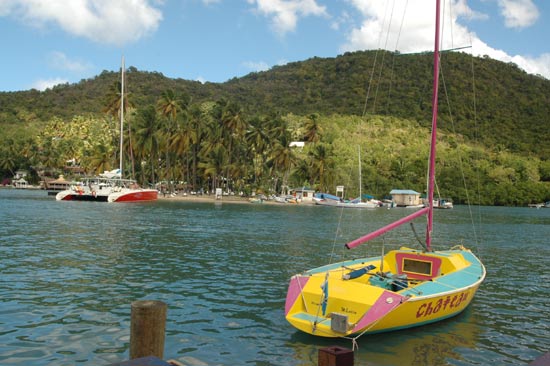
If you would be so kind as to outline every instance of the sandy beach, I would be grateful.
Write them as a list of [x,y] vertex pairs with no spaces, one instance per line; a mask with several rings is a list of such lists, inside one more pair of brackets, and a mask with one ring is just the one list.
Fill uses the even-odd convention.
[[[257,203],[251,203],[250,198],[235,196],[223,196],[219,199],[216,199],[215,195],[183,195],[179,194],[175,195],[164,195],[159,193],[158,200],[175,201],[199,202],[202,203],[217,203],[252,204],[259,204]],[[278,205],[283,204],[278,202],[267,200],[265,200],[260,203],[263,204]],[[310,204],[308,203],[300,203],[303,204]]]

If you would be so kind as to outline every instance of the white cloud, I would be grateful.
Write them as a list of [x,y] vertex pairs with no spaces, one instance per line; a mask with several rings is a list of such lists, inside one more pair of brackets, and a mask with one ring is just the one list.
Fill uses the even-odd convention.
[[550,80],[550,53],[545,53],[536,58],[520,56],[519,55],[512,57],[512,62],[516,64],[527,72],[532,74],[541,75]]
[[69,82],[68,80],[60,78],[55,78],[53,79],[41,79],[36,81],[32,86],[32,88],[41,91],[52,88],[53,87],[60,84],[64,84]]
[[531,0],[499,0],[498,3],[501,11],[501,15],[505,18],[505,26],[512,28],[524,28],[533,25],[537,20],[539,16],[539,12],[538,9]]
[[247,61],[242,64],[247,68],[251,70],[256,72],[261,71],[265,71],[269,69],[269,65],[266,63],[262,61],[259,62]]
[[[376,49],[381,48],[406,52],[415,52],[428,50],[433,48],[433,15],[435,11],[435,4],[421,0],[397,1],[393,7],[393,2],[387,1],[365,0],[350,0],[351,4],[357,9],[363,18],[362,23],[359,28],[352,29],[348,36],[348,42],[341,48],[345,51],[361,49]],[[404,13],[407,13],[402,25],[401,22]]]
[[[428,3],[424,0],[397,1],[393,8],[390,2],[375,0],[348,0],[359,11],[363,19],[361,25],[352,29],[347,36],[347,42],[340,47],[342,51],[350,51],[370,49],[384,49],[406,53],[421,52],[433,50],[434,36],[435,4]],[[527,57],[518,55],[514,56],[508,55],[505,51],[493,48],[481,40],[476,34],[461,23],[461,19],[473,19],[482,20],[487,19],[486,15],[477,13],[468,7],[466,0],[452,0],[451,7],[446,0],[446,5],[442,7],[446,12],[441,19],[443,26],[442,38],[443,42],[442,49],[449,49],[472,46],[464,51],[479,56],[486,55],[494,59],[506,62],[513,62],[529,73],[538,74],[550,79],[549,54],[544,54],[537,58]],[[532,4],[530,0],[499,0],[499,5],[503,8],[517,10],[515,22],[526,26],[534,21],[533,14],[538,14],[538,10],[531,8]]]
[[550,80],[550,53],[544,53],[537,57],[518,55],[508,55],[505,51],[492,48],[482,41],[476,38],[472,48],[479,52],[474,53],[479,56],[482,55],[487,55],[492,58],[500,61],[513,63],[528,73],[536,75],[541,75]]
[[69,59],[64,53],[58,51],[54,51],[49,55],[48,60],[49,63],[52,68],[60,70],[68,71],[76,73],[84,72],[93,68],[93,65],[87,62],[83,61]]
[[95,42],[120,46],[137,40],[156,30],[162,18],[161,12],[150,5],[148,0],[51,0],[7,0],[7,3],[0,5],[0,15],[10,15],[31,26],[42,28],[54,24],[70,34],[80,37],[87,38]]
[[15,0],[2,0],[4,1],[0,1],[0,16],[5,16],[9,15],[12,11],[16,4]]
[[295,30],[299,16],[327,16],[326,7],[318,5],[315,0],[247,0],[249,4],[256,5],[256,10],[261,14],[267,17],[271,18],[272,26],[274,30],[278,35],[283,36],[287,33]]

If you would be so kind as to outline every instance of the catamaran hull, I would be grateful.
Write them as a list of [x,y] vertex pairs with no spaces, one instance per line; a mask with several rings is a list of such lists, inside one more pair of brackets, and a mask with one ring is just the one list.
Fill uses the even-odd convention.
[[114,192],[106,195],[84,192],[86,193],[79,193],[72,190],[61,191],[56,196],[56,200],[61,201],[80,201],[103,202],[129,202],[154,201],[158,199],[158,191],[151,189],[130,189]]
[[108,202],[133,202],[148,201],[152,201],[157,200],[158,196],[158,191],[151,189],[145,189],[141,190],[135,190],[112,193],[108,196]]
[[81,201],[104,202],[108,202],[108,195],[100,195],[85,193],[79,193],[72,190],[65,190],[57,193],[56,198],[57,201]]
[[[345,263],[340,263],[309,271],[303,275],[297,275],[291,278],[286,300],[285,313],[287,321],[297,329],[316,336],[329,337],[343,337],[392,331],[424,325],[452,317],[463,311],[471,302],[478,288],[485,276],[485,269],[469,251],[464,251],[464,257],[470,264],[464,266],[454,273],[443,274],[428,280],[419,280],[415,286],[394,288],[387,279],[380,277],[373,272],[367,275],[367,279],[344,280],[341,275],[381,261],[377,258],[365,258]],[[443,256],[461,267],[462,253],[447,253]],[[422,260],[422,256],[411,252],[401,252],[412,258]],[[436,254],[426,258],[439,258]],[[401,261],[404,255],[396,255]]]

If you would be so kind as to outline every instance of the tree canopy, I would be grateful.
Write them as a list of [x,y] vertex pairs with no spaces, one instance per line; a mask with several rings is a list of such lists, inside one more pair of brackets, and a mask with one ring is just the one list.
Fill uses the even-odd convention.
[[[382,198],[393,188],[406,188],[424,192],[431,91],[431,58],[429,54],[408,55],[370,51],[350,53],[327,59],[316,58],[282,66],[218,84],[169,79],[159,73],[141,72],[130,66],[127,73],[126,123],[123,152],[118,151],[119,73],[105,71],[96,77],[73,85],[60,85],[43,92],[35,91],[0,93],[0,123],[4,132],[0,138],[0,172],[4,178],[12,177],[15,169],[32,169],[42,174],[63,172],[69,164],[77,165],[90,175],[117,167],[117,155],[122,153],[126,162],[124,174],[136,178],[143,184],[167,183],[167,189],[212,189],[218,187],[238,192],[279,192],[282,186],[309,186],[327,192],[334,191],[335,185],[345,185],[350,195],[359,193],[357,150],[361,148],[362,192]],[[451,197],[457,202],[467,202],[472,196],[464,187],[476,178],[482,189],[478,201],[483,204],[518,205],[550,199],[550,161],[548,119],[550,115],[550,82],[544,78],[526,74],[514,65],[457,53],[447,53],[442,56],[438,174],[437,186],[442,196]],[[305,141],[303,149],[290,147],[291,141]],[[377,80],[368,80],[371,74],[378,75]],[[470,75],[473,64],[475,79]]]

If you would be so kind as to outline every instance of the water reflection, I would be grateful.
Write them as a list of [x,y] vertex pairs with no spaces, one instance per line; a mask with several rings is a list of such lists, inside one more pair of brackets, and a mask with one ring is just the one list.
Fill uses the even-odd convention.
[[[475,353],[476,340],[482,330],[475,324],[471,311],[467,310],[453,319],[449,319],[437,324],[406,330],[396,333],[386,333],[362,336],[358,341],[358,348],[355,352],[354,357],[355,365],[367,365],[372,366],[381,365],[448,365],[450,360],[462,361],[466,355]],[[351,340],[340,340],[316,338],[300,333],[294,333],[289,344],[294,350],[294,358],[298,365],[309,365],[317,363],[318,349],[335,345],[349,349],[353,347]]]
[[[343,212],[324,207],[299,207],[163,202],[141,205],[111,205],[96,203],[56,202],[44,192],[0,191],[0,272],[0,364],[34,366],[48,365],[107,364],[128,358],[130,302],[145,298],[165,301],[169,305],[165,355],[188,364],[232,365],[251,364],[268,366],[317,364],[318,348],[336,345],[351,348],[351,341],[316,338],[296,332],[283,318],[284,300],[289,277],[296,272],[326,263],[333,251],[335,261],[346,255],[379,255],[383,243],[407,244],[414,236],[408,228],[353,252],[342,250],[343,243],[407,213],[397,210]],[[481,208],[484,221],[477,227],[480,244],[476,244],[488,269],[487,278],[470,307],[463,314],[443,322],[401,332],[364,336],[360,339],[355,365],[458,365],[526,363],[544,353],[550,341],[547,323],[550,313],[546,298],[550,284],[548,270],[550,223],[550,210]],[[459,206],[452,210],[437,213],[437,237],[452,236],[466,243],[472,243],[468,211]]]

